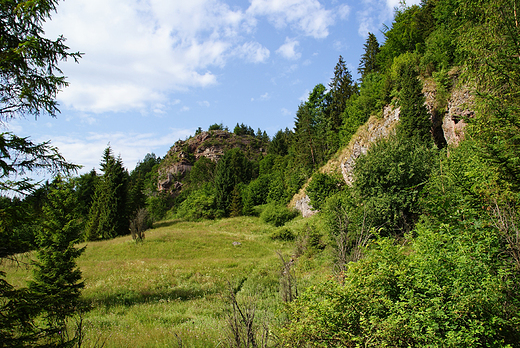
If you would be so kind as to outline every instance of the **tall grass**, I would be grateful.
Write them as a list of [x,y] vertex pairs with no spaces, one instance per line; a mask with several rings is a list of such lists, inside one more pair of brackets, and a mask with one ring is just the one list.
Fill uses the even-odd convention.
[[[144,242],[135,243],[129,235],[107,241],[89,242],[85,252],[78,261],[86,284],[81,297],[90,307],[90,311],[84,314],[83,321],[85,337],[84,347],[99,346],[103,341],[106,347],[185,347],[225,347],[228,341],[228,317],[231,307],[226,301],[230,283],[234,288],[237,300],[255,304],[258,322],[276,325],[282,304],[279,293],[281,265],[277,251],[290,256],[294,250],[293,243],[268,238],[274,228],[251,216],[213,221],[197,222],[168,221],[156,224],[155,228],[147,232]],[[10,281],[19,286],[23,286],[30,275],[28,269],[7,264]],[[309,277],[308,259],[302,271],[302,277]],[[302,220],[296,219],[292,224],[296,230]]]

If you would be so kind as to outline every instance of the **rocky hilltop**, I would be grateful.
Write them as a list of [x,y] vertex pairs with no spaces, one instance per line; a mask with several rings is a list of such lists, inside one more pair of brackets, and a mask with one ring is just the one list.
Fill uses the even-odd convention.
[[262,155],[265,151],[260,140],[254,136],[246,135],[239,135],[223,130],[214,130],[210,131],[204,131],[186,140],[179,140],[171,147],[161,163],[159,170],[158,191],[165,191],[174,192],[182,189],[182,180],[190,171],[197,160],[204,157],[216,162],[222,157],[225,151],[235,148],[239,148],[243,150],[247,157],[251,159]]

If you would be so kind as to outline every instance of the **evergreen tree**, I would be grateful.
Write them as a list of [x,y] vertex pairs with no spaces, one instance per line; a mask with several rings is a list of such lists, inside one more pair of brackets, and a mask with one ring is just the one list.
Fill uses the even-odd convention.
[[58,178],[50,192],[43,207],[43,216],[37,236],[37,243],[38,249],[34,272],[34,280],[29,283],[29,289],[39,300],[40,306],[46,326],[46,331],[54,333],[54,340],[60,343],[67,342],[67,335],[66,320],[80,310],[80,292],[84,285],[81,279],[81,272],[76,265],[76,260],[83,252],[84,248],[77,249],[74,245],[78,240],[80,231],[80,226],[75,209],[76,201],[71,183],[64,182]]
[[[0,123],[4,123],[16,117],[31,115],[36,117],[43,113],[54,116],[59,112],[56,93],[68,84],[58,66],[58,62],[70,58],[77,60],[82,55],[69,52],[69,48],[64,44],[65,39],[62,35],[53,40],[44,35],[43,24],[57,8],[58,0],[41,0],[37,1],[17,0],[7,0],[0,3],[1,32],[0,49]],[[23,195],[34,190],[37,185],[26,173],[41,170],[53,174],[74,172],[78,167],[66,162],[57,149],[48,142],[36,144],[26,138],[19,137],[11,133],[0,133],[0,194],[16,192]],[[37,339],[47,335],[35,321],[40,303],[30,293],[27,289],[16,289],[5,280],[5,272],[0,270],[0,345],[7,347],[35,346]],[[16,254],[29,251],[32,245],[19,237],[19,227],[32,219],[24,204],[11,204],[0,207],[0,258],[12,257]]]
[[285,131],[279,130],[273,137],[269,145],[268,152],[270,154],[284,156],[288,154],[288,152],[292,136],[292,131],[287,128],[286,127]]
[[401,90],[399,95],[400,115],[400,120],[396,130],[398,134],[407,138],[414,138],[423,143],[428,143],[432,141],[431,132],[432,124],[425,105],[425,98],[422,92],[422,85],[420,81],[415,67],[409,64],[404,64],[401,69],[400,74],[400,78]]
[[369,33],[366,42],[364,46],[365,51],[360,60],[358,71],[361,76],[362,81],[369,73],[378,71],[377,56],[379,52],[379,44],[376,37],[373,33]]
[[309,95],[308,100],[304,103],[300,104],[296,115],[294,136],[292,138],[291,151],[300,165],[308,174],[318,166],[324,162],[330,152],[331,148],[337,149],[337,142],[331,140],[334,134],[333,126],[326,114],[329,100],[325,85],[317,84]]
[[145,193],[147,185],[147,178],[149,178],[150,173],[153,172],[155,166],[160,163],[160,158],[153,153],[148,153],[141,162],[139,160],[136,166],[129,176],[128,187],[128,211],[131,216],[135,215],[139,210],[145,207],[146,203],[147,194]]
[[337,131],[342,124],[342,120],[341,115],[345,109],[347,100],[357,91],[357,87],[353,83],[352,76],[345,63],[342,56],[340,54],[339,60],[334,69],[334,76],[329,84],[330,90],[330,102],[328,110],[328,116],[331,120],[332,130]]
[[236,148],[227,151],[217,164],[214,184],[215,188],[215,199],[216,207],[224,216],[228,216],[230,212],[232,200],[232,196],[233,191],[238,184],[243,183],[247,184],[251,179],[251,164],[240,149]]
[[75,182],[75,190],[77,209],[79,217],[78,218],[83,221],[84,225],[88,219],[89,211],[93,201],[96,186],[99,178],[94,168],[88,173],[84,174],[74,180]]
[[129,220],[127,208],[127,193],[128,173],[123,167],[122,161],[120,157],[116,159],[113,155],[110,146],[105,149],[101,165],[101,170],[103,173],[96,188],[94,199],[92,206],[89,213],[89,219],[86,230],[86,239],[90,240],[103,239],[108,239],[127,234],[129,230]]
[[317,165],[316,150],[315,120],[308,104],[304,103],[301,103],[296,114],[295,127],[295,133],[291,147],[293,150],[292,152],[299,160],[300,165],[308,171],[312,171]]

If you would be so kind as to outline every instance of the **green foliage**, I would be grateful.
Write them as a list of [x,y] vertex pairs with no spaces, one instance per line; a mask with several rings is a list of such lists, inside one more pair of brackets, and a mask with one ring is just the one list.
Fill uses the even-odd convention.
[[121,158],[115,158],[112,154],[111,148],[107,147],[104,152],[101,167],[103,174],[96,187],[94,198],[89,214],[85,235],[86,240],[108,239],[127,234],[129,233],[129,217],[127,209],[128,197],[127,193],[128,177],[128,172],[124,169]]
[[432,140],[431,132],[432,124],[427,110],[424,104],[425,98],[422,92],[422,85],[418,78],[418,74],[414,65],[404,64],[399,70],[401,88],[399,96],[400,114],[400,119],[396,129],[399,136],[415,139],[419,142],[426,144],[431,144]]
[[354,187],[355,193],[366,209],[367,222],[370,226],[383,229],[389,233],[408,232],[413,226],[419,214],[418,200],[421,190],[428,178],[435,159],[435,150],[414,140],[403,138],[391,137],[387,139],[380,140],[371,146],[366,155],[360,156],[356,162],[354,170]]
[[224,125],[222,123],[218,124],[215,123],[215,124],[210,125],[208,129],[208,131],[220,130],[224,131],[222,130],[227,130],[227,127],[224,127]]
[[288,228],[284,226],[283,226],[274,230],[270,233],[269,238],[273,240],[290,241],[294,240],[296,237],[294,233]]
[[80,293],[85,284],[81,280],[81,272],[76,264],[76,259],[84,252],[84,248],[78,249],[73,245],[79,241],[80,229],[75,210],[75,200],[72,185],[59,179],[55,182],[56,188],[51,190],[47,197],[47,202],[43,207],[43,218],[37,236],[38,251],[34,271],[34,280],[29,283],[29,289],[39,301],[41,314],[44,320],[47,329],[55,335],[57,342],[63,343],[67,341],[66,320],[81,310]]
[[330,121],[332,130],[335,131],[341,126],[342,122],[341,114],[343,113],[348,99],[352,96],[357,93],[357,88],[353,81],[352,76],[345,63],[341,55],[334,69],[334,75],[329,84],[330,90],[329,94],[330,96],[330,101],[327,106],[328,117]]
[[344,183],[344,179],[332,175],[318,172],[313,175],[311,180],[309,184],[306,189],[306,192],[310,199],[310,203],[313,208],[319,211],[326,199],[334,194],[340,190]]
[[470,121],[469,133],[477,140],[483,155],[492,162],[503,181],[513,183],[517,192],[520,187],[519,155],[518,151],[520,140],[518,133],[520,116],[520,63],[518,59],[518,34],[519,30],[517,12],[518,4],[516,0],[503,0],[495,2],[487,1],[483,2],[481,7],[471,3],[464,3],[460,5],[460,10],[463,16],[468,22],[464,27],[460,36],[459,49],[462,55],[466,60],[466,70],[463,75],[464,79],[476,85],[476,111],[474,119]]
[[267,205],[266,206],[259,217],[265,222],[273,225],[277,227],[283,226],[287,222],[295,218],[299,214],[295,211],[291,210],[286,207],[272,203]]
[[165,217],[167,212],[171,207],[171,199],[170,195],[166,192],[161,192],[163,193],[159,193],[149,196],[146,200],[146,208],[150,215],[153,221],[159,221]]
[[241,183],[248,184],[252,177],[252,166],[249,160],[245,156],[243,152],[238,147],[225,152],[224,156],[219,161],[217,164],[214,183],[215,189],[215,199],[216,209],[220,211],[225,216],[229,216],[232,200],[232,193],[236,186]]
[[47,37],[43,29],[43,23],[50,18],[52,13],[56,11],[58,0],[45,0],[36,2],[21,0],[6,0],[0,6],[0,12],[3,28],[0,49],[3,53],[0,59],[1,95],[0,118],[4,121],[25,114],[38,116],[42,112],[54,116],[59,112],[55,98],[58,92],[68,85],[57,63],[71,58],[77,62],[81,56],[80,52],[71,53],[68,46],[64,45],[65,39],[62,35],[54,40]]
[[506,303],[514,303],[515,309],[519,302],[517,293],[509,291],[515,286],[507,277],[513,275],[499,255],[499,245],[496,234],[471,224],[469,229],[452,229],[448,226],[436,231],[420,228],[416,239],[408,246],[397,245],[390,239],[380,239],[366,251],[366,257],[348,267],[343,286],[331,280],[304,292],[297,301],[288,306],[290,322],[281,332],[282,346],[328,346],[326,342],[334,342],[338,346],[354,346],[359,345],[372,347],[391,346],[432,346],[455,347],[468,345],[497,347],[514,346],[518,339],[518,312],[503,309]]
[[293,134],[287,127],[285,131],[279,130],[273,137],[269,145],[268,149],[268,153],[276,155],[284,156],[288,154],[289,148],[291,142],[291,138]]
[[50,141],[39,144],[35,144],[26,137],[19,137],[12,133],[3,131],[0,135],[0,192],[5,191],[13,191],[19,194],[26,194],[32,191],[36,188],[36,183],[30,178],[24,176],[29,172],[41,170],[54,174],[64,173],[69,175],[75,172],[79,169],[78,165],[68,163],[59,152],[57,148],[50,145]]
[[152,189],[151,185],[156,186],[156,182],[152,182],[152,178],[157,172],[157,167],[162,160],[153,153],[148,153],[142,161],[138,161],[134,170],[130,173],[128,185],[128,211],[130,215],[136,215],[138,211],[144,208],[146,204],[146,198],[154,192],[155,192],[155,187]]
[[84,226],[88,218],[88,214],[93,201],[94,196],[95,192],[95,188],[98,182],[99,178],[95,170],[93,169],[88,173],[84,174],[74,179],[75,187],[76,202],[76,206],[78,211],[79,218],[80,218]]
[[270,179],[271,176],[267,175],[260,175],[259,177],[251,181],[247,186],[244,191],[244,209],[243,211],[244,215],[251,215],[254,213],[253,208],[255,206],[266,204],[268,199]]
[[396,12],[394,18],[391,29],[387,29],[384,33],[386,39],[384,44],[381,48],[378,57],[378,65],[386,72],[393,63],[393,59],[404,53],[417,51],[422,54],[424,47],[424,42],[434,27],[434,20],[431,11],[431,6],[428,2],[427,5],[422,7],[415,5],[408,7],[401,6]]
[[241,193],[244,189],[242,184],[235,186],[231,194],[231,202],[229,208],[229,216],[232,217],[237,217],[242,215],[243,207]]
[[426,47],[424,54],[421,58],[421,69],[426,72],[427,75],[431,75],[434,71],[438,71],[443,69],[447,69],[452,65],[455,58],[455,50],[454,39],[447,27],[441,26],[428,36],[425,43]]
[[368,37],[364,45],[364,49],[365,51],[361,57],[358,69],[358,72],[361,76],[361,80],[363,81],[367,75],[373,72],[377,72],[379,69],[377,60],[377,56],[380,50],[379,44],[375,35],[369,32]]
[[234,134],[237,135],[241,136],[242,135],[246,135],[255,136],[255,134],[254,130],[250,127],[243,124],[243,123],[239,125],[238,122],[233,131]]
[[204,156],[201,156],[195,163],[189,173],[189,182],[191,186],[199,187],[205,183],[214,181],[216,163]]
[[198,221],[202,219],[208,219],[215,218],[217,213],[215,210],[215,194],[214,190],[210,184],[205,184],[199,189],[192,191],[188,196],[176,209],[175,217],[190,221]]

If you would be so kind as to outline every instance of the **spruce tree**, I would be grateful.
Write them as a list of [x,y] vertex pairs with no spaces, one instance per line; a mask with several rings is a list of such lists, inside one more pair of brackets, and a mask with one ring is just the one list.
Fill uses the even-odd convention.
[[78,241],[80,230],[80,225],[75,209],[76,201],[71,182],[63,182],[59,177],[54,183],[54,187],[49,193],[42,209],[43,217],[40,223],[40,227],[37,232],[37,261],[35,261],[34,278],[29,284],[29,289],[36,297],[40,305],[40,310],[46,326],[44,330],[53,335],[49,338],[51,342],[64,343],[68,341],[66,325],[68,319],[81,310],[80,299],[80,293],[84,285],[81,279],[81,272],[76,264],[76,260],[83,252],[85,248],[77,248],[73,245]]
[[357,87],[353,82],[352,76],[345,63],[341,54],[334,70],[334,76],[329,84],[330,90],[330,103],[328,109],[328,116],[331,120],[332,128],[336,132],[342,124],[342,119],[341,115],[345,109],[347,100],[357,91]]
[[102,175],[97,185],[92,206],[89,213],[89,219],[86,230],[86,239],[91,240],[104,239],[108,239],[127,234],[129,231],[129,216],[127,207],[128,199],[127,185],[128,181],[128,173],[123,167],[122,161],[120,157],[116,159],[113,155],[110,147],[107,147],[104,152],[101,167]]
[[240,149],[236,148],[227,151],[217,164],[214,184],[215,188],[215,201],[217,210],[224,216],[228,216],[230,212],[233,199],[233,191],[238,184],[243,183],[247,184],[251,180],[252,172],[251,164]]
[[361,76],[361,80],[364,80],[365,76],[372,72],[378,71],[378,66],[376,58],[379,51],[379,44],[376,37],[373,33],[369,33],[368,37],[364,46],[365,51],[360,60],[358,71]]
[[425,105],[425,98],[422,92],[422,84],[418,77],[417,68],[410,64],[404,64],[400,70],[400,78],[401,90],[399,95],[400,115],[400,120],[397,129],[398,135],[417,140],[424,144],[432,142],[431,131],[432,124]]

